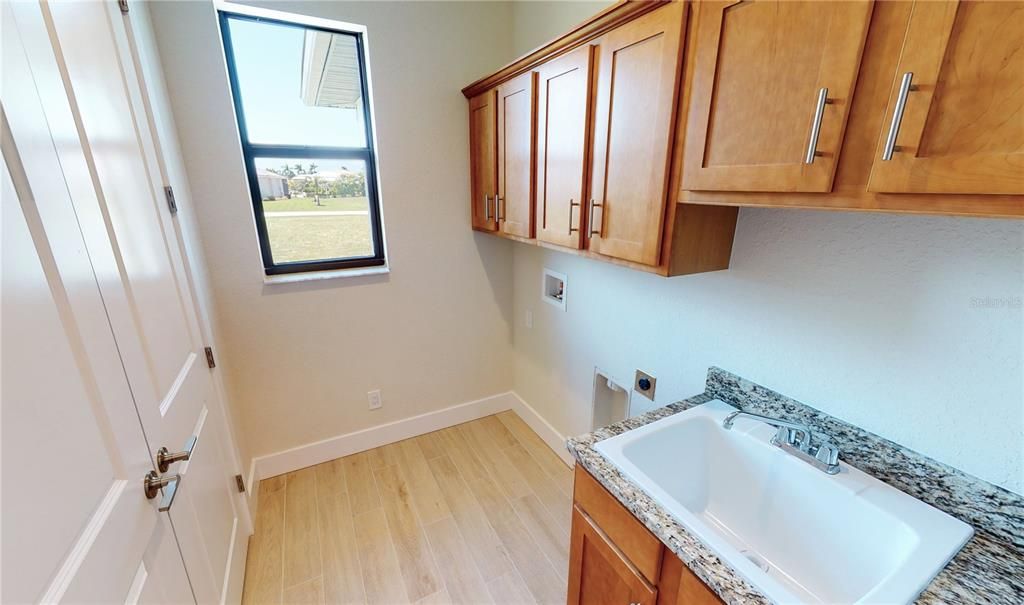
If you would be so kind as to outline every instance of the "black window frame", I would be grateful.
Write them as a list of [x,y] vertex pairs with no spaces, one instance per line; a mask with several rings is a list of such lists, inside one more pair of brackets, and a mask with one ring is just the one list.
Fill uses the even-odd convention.
[[[298,16],[295,22],[220,9],[218,15],[228,75],[245,166],[265,274],[269,276],[274,275],[383,266],[387,263],[382,229],[376,154],[369,83],[365,49],[365,32],[311,25],[302,22]],[[296,145],[272,145],[250,143],[237,74],[229,24],[230,19],[267,23],[305,30],[316,30],[334,34],[350,35],[355,38],[359,64],[366,147],[339,147]],[[367,256],[274,263],[254,159],[261,157],[354,160],[362,160],[366,168],[366,182],[373,255]]]

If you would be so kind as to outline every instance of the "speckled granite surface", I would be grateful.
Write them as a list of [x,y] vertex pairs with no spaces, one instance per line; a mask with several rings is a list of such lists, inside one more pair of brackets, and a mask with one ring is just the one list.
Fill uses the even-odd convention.
[[718,368],[710,368],[705,393],[567,441],[567,447],[578,461],[629,509],[699,577],[728,604],[765,604],[770,602],[703,544],[592,448],[599,441],[652,422],[716,398],[744,410],[804,423],[814,431],[830,435],[840,448],[847,463],[975,527],[975,536],[919,597],[917,603],[930,605],[973,603],[991,605],[1024,605],[1024,498],[959,471]]

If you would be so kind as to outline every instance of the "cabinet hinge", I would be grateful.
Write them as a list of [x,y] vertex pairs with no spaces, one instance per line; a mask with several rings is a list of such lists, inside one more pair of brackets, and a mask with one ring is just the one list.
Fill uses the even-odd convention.
[[205,347],[205,354],[208,366],[211,369],[216,367],[213,351],[211,347]]
[[164,189],[166,199],[169,210],[171,214],[176,214],[178,210],[175,199],[173,190],[171,186],[165,186]]
[[246,492],[244,481],[242,475],[238,474],[235,477],[236,485],[239,493],[244,493]]
[[118,0],[118,5],[120,9],[120,11],[124,14],[128,14],[129,10],[129,8],[127,0]]

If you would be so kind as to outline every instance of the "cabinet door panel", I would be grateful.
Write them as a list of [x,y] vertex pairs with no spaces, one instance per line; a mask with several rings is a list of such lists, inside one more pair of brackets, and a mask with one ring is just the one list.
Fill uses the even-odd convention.
[[683,2],[673,2],[610,32],[599,42],[594,137],[594,162],[591,191],[592,216],[590,250],[601,254],[649,265],[658,265],[667,196],[681,53],[682,31],[686,8]]
[[[870,1],[844,2],[756,0],[741,2],[702,2],[697,9],[696,46],[682,189],[737,191],[787,191],[828,192],[831,188],[873,5]],[[816,121],[819,94],[827,88],[827,103]],[[815,122],[820,125],[814,156],[811,149]]]
[[523,237],[532,237],[533,198],[534,132],[535,99],[534,72],[529,72],[502,84],[498,89],[498,199],[496,203],[499,227],[502,232]]
[[538,67],[538,122],[536,195],[537,239],[577,249],[581,247],[584,200],[588,167],[588,123],[591,93],[592,65],[592,47],[588,45]]
[[670,552],[666,552],[661,571],[661,579],[658,585],[658,605],[722,605],[721,599],[691,571],[687,568],[677,556]]
[[[867,189],[878,192],[1024,194],[1024,15],[1024,4],[1017,2],[916,2],[912,11]],[[912,86],[904,96],[902,121],[898,124],[895,148],[890,160],[881,159],[900,99],[901,82],[909,72]]]
[[494,89],[472,98],[469,102],[470,127],[471,201],[471,210],[473,228],[493,231],[497,229],[494,207],[497,193],[497,94]]
[[656,589],[647,583],[624,556],[578,507],[574,506],[572,515],[571,548],[569,568],[569,582],[567,604],[572,605],[598,605],[608,603],[655,605],[657,598]]

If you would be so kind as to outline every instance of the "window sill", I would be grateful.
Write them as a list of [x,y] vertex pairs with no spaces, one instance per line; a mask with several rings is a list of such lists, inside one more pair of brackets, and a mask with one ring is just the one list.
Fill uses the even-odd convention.
[[319,281],[388,274],[390,270],[388,264],[383,266],[365,267],[358,268],[283,274],[268,276],[264,276],[263,280],[266,285]]

